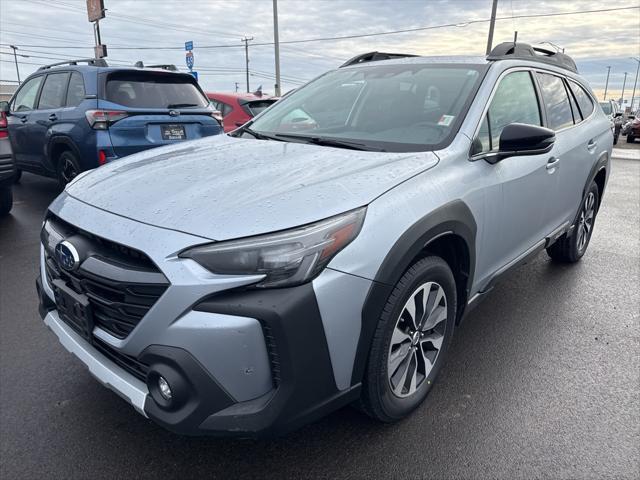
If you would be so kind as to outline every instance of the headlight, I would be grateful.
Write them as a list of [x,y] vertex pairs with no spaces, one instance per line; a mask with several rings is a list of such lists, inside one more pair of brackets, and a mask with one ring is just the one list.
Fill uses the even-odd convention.
[[181,253],[180,257],[193,259],[201,265],[214,273],[223,274],[249,275],[264,274],[265,278],[256,286],[263,287],[278,287],[298,285],[312,279],[321,272],[334,256],[356,238],[360,231],[365,217],[366,206],[310,225],[282,232],[211,244],[193,248]]

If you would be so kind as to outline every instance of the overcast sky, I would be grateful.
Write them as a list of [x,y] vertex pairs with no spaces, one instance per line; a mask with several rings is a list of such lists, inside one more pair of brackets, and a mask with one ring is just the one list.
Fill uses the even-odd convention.
[[[492,0],[279,0],[280,42],[382,32],[450,24],[458,25],[415,32],[347,39],[281,45],[281,69],[285,91],[330,69],[356,54],[374,50],[434,55],[485,54],[488,22],[465,23],[488,19]],[[241,90],[245,88],[243,36],[254,37],[253,43],[273,42],[272,0],[209,0],[189,1],[167,0],[104,0],[107,17],[100,22],[103,42],[109,46],[109,62],[116,64],[132,64],[139,59],[147,63],[172,63],[185,69],[184,41],[194,41],[195,70],[200,73],[200,82],[206,90],[233,91],[237,81]],[[625,72],[629,72],[625,96],[630,98],[638,63],[628,57],[640,57],[640,9],[535,18],[511,18],[526,15],[631,7],[639,7],[638,0],[498,0],[498,17],[509,17],[497,22],[494,44],[512,39],[514,30],[518,31],[518,39],[529,43],[552,42],[566,49],[599,95],[604,88],[607,66],[612,66],[608,91],[619,98]],[[92,57],[93,33],[87,19],[85,0],[0,0],[0,80],[17,80],[10,44],[19,46],[18,52],[29,57],[19,57],[21,77],[25,77],[42,64],[65,58]],[[273,91],[274,50],[272,45],[250,46],[251,89],[261,85],[265,91]]]

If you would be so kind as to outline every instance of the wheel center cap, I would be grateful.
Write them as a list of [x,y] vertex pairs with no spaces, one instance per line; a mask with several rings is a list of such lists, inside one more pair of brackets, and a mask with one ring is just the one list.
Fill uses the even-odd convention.
[[416,346],[418,343],[420,339],[421,335],[419,331],[416,331],[412,336],[412,346]]

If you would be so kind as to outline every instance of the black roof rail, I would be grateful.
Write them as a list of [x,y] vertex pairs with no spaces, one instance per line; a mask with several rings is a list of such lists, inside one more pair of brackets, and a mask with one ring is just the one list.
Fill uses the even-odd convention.
[[511,42],[505,42],[494,47],[486,59],[492,61],[510,59],[515,59],[535,61],[557,66],[571,71],[577,73],[577,67],[573,59],[566,54],[539,47],[534,47],[528,44]]
[[80,63],[85,63],[90,66],[101,67],[108,67],[106,60],[102,59],[91,58],[93,59],[79,59],[63,61],[43,66],[38,69],[38,71],[49,69],[53,67],[65,65],[77,65]]
[[355,56],[344,63],[338,68],[341,68],[367,62],[386,60],[409,57],[417,57],[418,55],[411,54],[389,53],[374,51]]
[[178,68],[173,64],[162,64],[150,65],[146,65],[141,61],[137,61],[134,65],[134,67],[139,68],[152,68],[161,69],[169,71],[173,71],[177,72]]

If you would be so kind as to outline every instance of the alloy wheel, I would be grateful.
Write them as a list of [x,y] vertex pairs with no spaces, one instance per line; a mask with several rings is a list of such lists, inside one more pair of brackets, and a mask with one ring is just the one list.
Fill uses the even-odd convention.
[[68,183],[76,177],[78,172],[76,170],[75,166],[72,161],[68,158],[64,158],[62,167],[61,171],[62,173],[62,177],[65,183]]
[[595,212],[595,196],[593,192],[589,192],[584,202],[580,217],[578,224],[577,241],[578,252],[581,252],[586,246],[590,237],[593,227]]
[[435,364],[443,343],[447,321],[447,299],[443,287],[435,282],[426,282],[418,287],[411,295],[405,304],[397,320],[392,336],[388,354],[387,369],[387,376],[392,392],[398,397],[404,398],[414,394],[428,377]]

